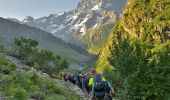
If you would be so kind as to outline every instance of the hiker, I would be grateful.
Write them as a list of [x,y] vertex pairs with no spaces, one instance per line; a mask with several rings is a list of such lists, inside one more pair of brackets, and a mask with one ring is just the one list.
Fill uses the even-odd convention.
[[70,81],[74,84],[76,84],[76,74],[73,74],[71,78],[72,81]]
[[82,90],[82,77],[83,75],[80,71],[76,76],[76,83]]
[[90,93],[91,95],[93,84],[94,86],[94,77],[96,73],[96,72],[97,71],[93,70],[89,72],[89,80],[88,85],[90,89]]
[[72,76],[68,74],[68,78],[69,82],[72,82]]
[[65,81],[71,81],[71,76],[67,73],[65,73],[64,78]]
[[67,76],[67,73],[64,73],[63,79],[66,81],[67,81],[67,77],[66,79]]
[[82,77],[82,89],[88,97],[90,97],[89,93],[90,95],[90,87],[88,86],[89,78],[88,76],[84,74]]
[[114,94],[114,90],[110,83],[103,78],[101,74],[96,74],[98,75],[95,75],[94,79],[94,83],[92,89],[92,91],[91,100],[112,100],[112,96],[110,95]]

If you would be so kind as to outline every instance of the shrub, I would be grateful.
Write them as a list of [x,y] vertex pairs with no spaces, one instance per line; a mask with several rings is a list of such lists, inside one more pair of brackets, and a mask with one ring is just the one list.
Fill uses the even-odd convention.
[[4,46],[2,45],[0,45],[0,53],[4,51]]
[[55,94],[59,94],[64,95],[65,94],[65,90],[63,88],[55,86],[53,89]]
[[44,100],[46,96],[44,92],[42,91],[34,91],[36,92],[32,92],[30,97],[34,99],[43,100]]
[[67,97],[67,99],[65,100],[81,100],[83,98],[80,98],[77,94],[73,93],[70,93]]
[[44,99],[47,100],[66,100],[66,98],[64,96],[60,95],[54,95],[52,96],[48,96]]
[[28,100],[28,94],[23,88],[19,87],[10,87],[4,92],[12,98],[10,99],[13,99],[16,100],[14,99],[19,100]]
[[9,60],[5,59],[5,57],[0,55],[0,63],[1,67],[3,65],[8,65],[8,61]]
[[16,65],[13,63],[12,63],[9,65],[9,69],[13,71],[16,69]]
[[[111,53],[112,55],[109,60],[112,65],[116,68],[116,73],[120,74],[119,75],[120,84],[125,87],[120,89],[119,87],[119,98],[123,99],[132,100],[141,99],[143,98],[147,100],[150,99],[159,99],[166,100],[163,98],[166,98],[168,93],[170,92],[168,77],[170,76],[169,72],[170,72],[169,68],[170,64],[169,62],[170,60],[169,50],[170,50],[169,42],[162,43],[157,45],[158,44],[147,43],[140,40],[133,40],[133,41],[129,38],[122,38],[118,41],[119,43],[118,44],[114,44],[111,48]],[[106,74],[109,79],[110,77]]]
[[52,75],[59,71],[59,70],[63,70],[64,68],[68,68],[69,64],[65,59],[61,59],[61,57],[60,56],[56,56],[51,52],[46,50],[42,50],[38,48],[37,49],[38,43],[38,42],[34,40],[30,39],[21,38],[17,39],[17,37],[14,41],[13,52],[12,52],[14,56],[18,57],[19,59],[23,60],[26,65],[31,66],[38,70],[42,70],[42,71],[47,73],[51,75]]

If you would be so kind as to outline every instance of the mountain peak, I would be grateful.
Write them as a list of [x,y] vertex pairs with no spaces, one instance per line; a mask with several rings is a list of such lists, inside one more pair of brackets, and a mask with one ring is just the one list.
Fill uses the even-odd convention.
[[[106,39],[107,35],[109,29],[107,30],[103,30],[107,28],[111,28],[114,24],[114,23],[121,13],[122,13],[120,9],[123,9],[124,5],[126,2],[126,0],[121,0],[123,1],[117,0],[81,0],[83,1],[79,2],[77,8],[73,10],[66,12],[59,12],[55,14],[50,14],[49,16],[40,18],[35,20],[31,16],[27,16],[22,22],[26,24],[40,29],[53,34],[53,35],[58,37],[67,42],[78,45],[82,46],[83,44],[88,45],[91,43],[96,42],[95,45],[98,44],[101,46],[101,43],[98,42],[103,41],[102,42]],[[120,2],[124,1],[123,2],[123,3]]]
[[25,23],[34,21],[34,18],[30,16],[26,16],[23,21],[24,23],[25,21]]

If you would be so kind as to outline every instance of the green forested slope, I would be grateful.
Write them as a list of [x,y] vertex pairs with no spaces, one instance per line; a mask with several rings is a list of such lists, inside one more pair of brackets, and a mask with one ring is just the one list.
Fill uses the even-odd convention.
[[162,43],[162,39],[166,39],[170,38],[170,28],[169,30],[170,24],[170,14],[167,12],[170,12],[170,5],[169,0],[162,0],[164,1],[156,0],[129,0],[123,12],[123,14],[122,16],[113,29],[110,33],[110,35],[105,45],[101,51],[100,53],[100,57],[97,64],[97,70],[99,70],[99,71],[103,69],[104,65],[109,66],[107,61],[107,57],[111,54],[109,54],[110,50],[109,47],[111,44],[115,44],[115,38],[113,38],[118,32],[122,34],[128,35],[132,38],[144,39],[144,41],[151,41],[154,43]]
[[121,100],[170,100],[170,73],[170,15],[170,0],[129,0],[125,8],[122,16],[120,20],[114,28],[111,33],[107,43],[101,52],[100,58],[98,61],[97,71],[101,71],[108,66],[111,68],[115,67],[115,71],[109,70],[105,70],[105,75],[107,79],[111,80],[117,90],[117,97]]

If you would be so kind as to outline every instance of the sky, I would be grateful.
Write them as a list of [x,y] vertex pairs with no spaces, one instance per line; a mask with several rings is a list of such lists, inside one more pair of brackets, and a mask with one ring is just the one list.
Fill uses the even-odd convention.
[[75,9],[77,5],[80,0],[0,0],[0,17],[7,18],[16,18],[20,20],[22,20],[27,16],[31,16],[35,18],[41,18],[39,17],[47,16],[51,14],[56,14],[54,13],[68,11]]

